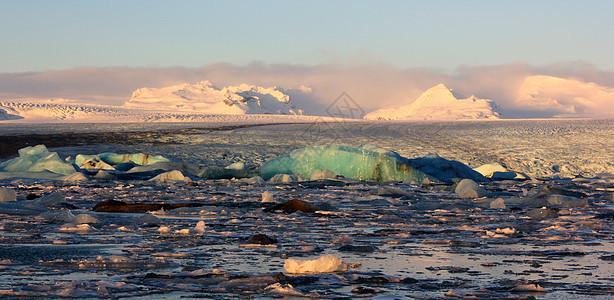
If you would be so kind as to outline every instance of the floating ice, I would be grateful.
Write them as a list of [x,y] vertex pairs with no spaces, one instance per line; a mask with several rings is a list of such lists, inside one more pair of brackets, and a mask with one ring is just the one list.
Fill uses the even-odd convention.
[[102,154],[92,155],[86,155],[80,154],[75,157],[75,164],[79,166],[83,165],[87,161],[93,159],[96,161],[103,162],[107,165],[118,165],[123,163],[130,162],[143,166],[151,165],[157,162],[169,162],[170,160],[160,155],[151,155],[143,153],[127,154],[119,154],[107,152]]
[[70,183],[75,183],[80,182],[89,181],[89,179],[85,174],[78,172],[63,177],[63,181]]
[[289,273],[297,274],[320,273],[329,273],[343,271],[347,271],[349,266],[340,259],[330,254],[329,254],[314,260],[306,260],[286,259],[284,265],[284,269]]
[[310,180],[317,180],[331,178],[336,178],[336,177],[335,173],[329,170],[325,169],[317,169],[313,171],[310,177]]
[[327,169],[338,175],[359,180],[398,181],[408,180],[421,181],[427,178],[436,182],[436,179],[407,165],[394,157],[366,149],[335,145],[312,146],[295,150],[288,154],[279,156],[263,165],[261,171],[262,177],[268,180],[277,174],[298,174],[303,177],[310,178],[313,172],[318,169]]
[[241,162],[236,162],[227,166],[226,169],[239,170],[245,170],[247,169],[245,165],[245,163]]
[[205,231],[205,222],[201,220],[202,221],[199,221],[193,230],[196,233],[204,233]]
[[49,152],[44,145],[39,145],[35,146],[18,149],[19,157],[12,159],[0,164],[0,171],[5,172],[35,172],[48,171],[57,174],[66,175],[70,175],[76,172],[75,167],[72,165],[60,159],[56,152]]
[[189,177],[184,176],[182,172],[177,170],[172,170],[174,171],[171,171],[160,174],[149,180],[150,181],[156,182],[162,184],[166,183],[170,183],[183,182],[188,183],[192,181]]
[[0,202],[5,202],[16,201],[16,194],[14,190],[9,188],[0,187]]
[[79,214],[75,216],[73,222],[80,224],[84,224],[99,223],[100,221],[99,219],[94,216],[87,214]]
[[291,175],[285,174],[277,174],[275,175],[269,179],[269,182],[274,184],[279,183],[290,183],[300,181],[302,181],[302,178],[299,178],[299,176],[295,174]]
[[459,197],[464,198],[479,198],[483,197],[487,195],[485,189],[480,186],[474,181],[470,179],[464,179],[460,181],[455,190]]
[[493,180],[523,180],[529,178],[524,174],[512,171],[510,171],[497,162],[494,163],[485,164],[473,169],[477,172],[488,178],[490,178]]
[[273,196],[273,194],[268,191],[264,191],[262,194],[262,202],[265,203],[274,203],[276,202]]

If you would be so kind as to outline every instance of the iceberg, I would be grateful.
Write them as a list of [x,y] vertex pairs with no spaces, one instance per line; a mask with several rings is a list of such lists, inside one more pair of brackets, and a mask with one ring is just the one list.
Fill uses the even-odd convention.
[[431,153],[421,158],[408,159],[393,151],[370,144],[362,144],[359,148],[373,151],[381,154],[390,156],[403,162],[410,166],[436,178],[440,181],[447,182],[452,182],[456,179],[471,179],[477,182],[486,182],[489,180],[477,171],[472,169],[468,166],[458,161],[445,159],[435,153]]
[[37,172],[48,171],[57,174],[66,175],[70,175],[77,172],[73,165],[62,160],[61,160],[56,152],[49,152],[45,145],[39,145],[23,148],[19,150],[18,149],[19,157],[12,159],[0,164],[0,172]]
[[298,260],[289,258],[285,260],[284,267],[287,273],[296,274],[323,273],[329,273],[342,271],[347,271],[349,266],[347,263],[345,263],[340,259],[330,254],[323,256],[318,258],[314,260]]
[[437,181],[435,178],[411,167],[397,158],[364,148],[356,148],[338,145],[327,145],[323,146],[312,146],[295,150],[288,154],[277,157],[264,164],[261,169],[262,176],[266,181],[278,174],[297,174],[305,178],[310,178],[317,169],[326,169],[335,174],[354,179],[361,180],[394,181],[422,181],[426,179]]
[[80,154],[75,157],[75,164],[82,167],[84,164],[88,167],[93,168],[97,168],[108,169],[109,165],[119,165],[125,163],[133,163],[142,166],[147,166],[159,162],[170,162],[170,160],[160,155],[151,155],[143,153],[127,154],[119,154],[109,152],[93,155],[86,155]]

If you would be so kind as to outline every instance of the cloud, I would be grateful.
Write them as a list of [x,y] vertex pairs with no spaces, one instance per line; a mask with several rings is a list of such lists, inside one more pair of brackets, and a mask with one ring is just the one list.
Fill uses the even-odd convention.
[[[563,62],[556,64],[536,67],[521,63],[492,66],[461,66],[451,74],[439,69],[425,68],[402,69],[383,63],[371,63],[360,65],[347,65],[329,64],[312,66],[285,64],[269,64],[256,62],[243,66],[222,63],[196,68],[172,68],[82,67],[56,71],[17,73],[0,73],[0,99],[31,98],[63,98],[76,99],[81,102],[120,105],[129,100],[133,91],[142,87],[160,87],[187,82],[193,83],[204,80],[209,80],[219,87],[244,83],[269,87],[276,86],[284,89],[298,106],[305,108],[307,112],[324,115],[327,107],[333,103],[344,91],[367,112],[381,108],[392,107],[411,102],[427,89],[441,83],[466,96],[473,94],[481,98],[493,99],[500,104],[505,117],[526,117],[539,116],[546,117],[560,115],[608,117],[614,116],[610,91],[614,84],[614,72],[603,71],[592,65],[582,62]],[[551,76],[567,79],[575,88],[568,89],[566,94],[554,93],[561,86],[541,85],[544,91],[538,94],[544,99],[533,103],[526,96],[526,78],[538,75]]]

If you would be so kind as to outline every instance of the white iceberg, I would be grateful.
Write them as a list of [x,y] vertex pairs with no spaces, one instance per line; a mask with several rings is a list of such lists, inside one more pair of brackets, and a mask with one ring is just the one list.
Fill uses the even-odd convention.
[[330,254],[323,256],[318,258],[314,260],[306,260],[286,259],[284,264],[284,268],[287,273],[298,274],[323,273],[330,273],[334,272],[347,271],[349,266],[347,263],[345,263],[340,259]]

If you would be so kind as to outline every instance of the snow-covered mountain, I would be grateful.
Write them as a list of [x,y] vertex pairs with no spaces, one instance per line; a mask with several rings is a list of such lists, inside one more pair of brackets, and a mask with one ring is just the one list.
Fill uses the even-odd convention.
[[443,84],[438,85],[426,91],[413,102],[392,108],[380,109],[368,114],[363,118],[373,120],[452,120],[475,119],[496,119],[500,117],[499,107],[494,101],[487,99],[480,99],[472,95],[466,99],[458,95],[448,88]]
[[210,81],[202,81],[195,84],[187,83],[160,88],[140,88],[133,93],[132,98],[123,106],[129,108],[136,108],[155,111],[164,111],[188,113],[227,114],[279,114],[302,115],[304,111],[296,107],[290,100],[290,97],[276,88],[267,88],[244,84],[237,86],[231,86],[218,89]]

